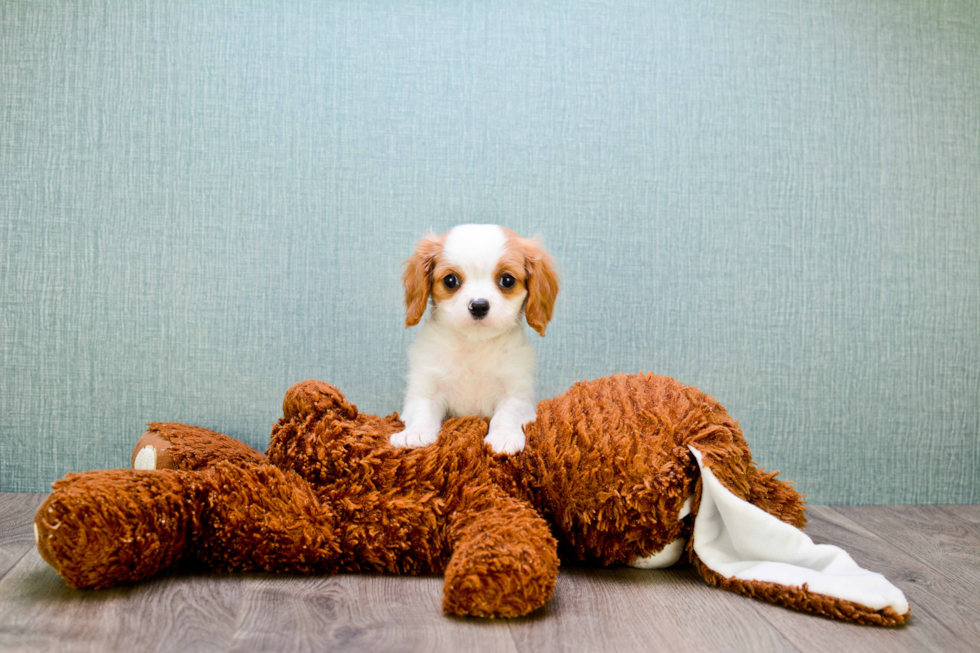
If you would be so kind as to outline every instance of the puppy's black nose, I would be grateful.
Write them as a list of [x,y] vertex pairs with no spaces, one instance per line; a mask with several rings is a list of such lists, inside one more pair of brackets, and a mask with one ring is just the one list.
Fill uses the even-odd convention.
[[471,301],[468,305],[468,309],[472,317],[479,320],[486,316],[489,311],[490,305],[488,300],[484,299],[477,299]]

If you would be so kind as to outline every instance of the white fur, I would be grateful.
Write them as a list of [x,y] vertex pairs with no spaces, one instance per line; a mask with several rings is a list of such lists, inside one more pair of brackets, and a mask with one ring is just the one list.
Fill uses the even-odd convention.
[[[497,453],[516,453],[524,448],[526,438],[521,427],[536,418],[533,391],[534,351],[526,338],[521,320],[526,291],[507,297],[501,292],[493,275],[506,246],[506,234],[496,225],[465,225],[454,228],[446,237],[441,257],[458,268],[465,279],[461,287],[448,299],[438,303],[431,311],[409,353],[410,369],[404,409],[401,415],[406,429],[391,436],[391,444],[401,447],[425,446],[437,440],[442,420],[449,415],[472,415],[490,417],[491,423],[485,441]],[[470,315],[468,305],[473,299],[486,299],[491,308],[483,319],[477,320]]]

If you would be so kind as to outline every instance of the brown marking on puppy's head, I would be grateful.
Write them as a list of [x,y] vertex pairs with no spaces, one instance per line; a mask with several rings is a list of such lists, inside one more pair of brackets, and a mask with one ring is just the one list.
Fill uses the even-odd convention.
[[[448,262],[444,261],[441,257],[437,256],[432,270],[430,276],[432,283],[431,292],[433,300],[436,305],[452,297],[464,284],[467,278],[462,269]],[[449,276],[455,277],[455,285],[451,288],[447,285],[446,281]]]
[[442,249],[444,236],[429,235],[418,242],[415,253],[405,261],[405,268],[403,276],[403,283],[405,290],[406,322],[406,328],[416,325],[421,319],[425,312],[429,297],[432,292],[432,275],[437,258]]
[[514,276],[516,281],[514,288],[526,287],[527,293],[525,315],[528,325],[544,337],[546,328],[552,317],[555,303],[559,290],[559,279],[553,259],[542,247],[537,237],[526,239],[520,237],[512,231],[505,229],[507,237],[507,250],[501,261],[501,273],[506,272]]

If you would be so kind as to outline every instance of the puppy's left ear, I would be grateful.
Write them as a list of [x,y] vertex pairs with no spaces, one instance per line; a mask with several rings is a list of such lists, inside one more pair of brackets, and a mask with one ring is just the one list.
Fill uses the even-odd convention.
[[542,247],[536,237],[522,242],[525,255],[525,263],[528,276],[527,282],[528,296],[525,311],[527,324],[544,337],[546,328],[552,317],[554,306],[559,290],[559,278],[552,258]]
[[436,258],[441,251],[443,239],[434,235],[429,235],[418,243],[414,254],[406,260],[403,281],[405,292],[406,320],[406,328],[416,325],[421,319],[425,312],[431,291],[431,274]]

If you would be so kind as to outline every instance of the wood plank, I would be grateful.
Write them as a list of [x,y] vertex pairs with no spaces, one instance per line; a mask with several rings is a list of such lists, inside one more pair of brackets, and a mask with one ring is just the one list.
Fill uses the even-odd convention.
[[431,576],[392,576],[369,574],[322,577],[253,576],[245,584],[245,598],[230,650],[240,653],[281,649],[285,642],[294,650],[366,651],[403,650],[454,653],[458,651],[516,651],[507,622],[444,617],[441,608],[443,578]]
[[854,506],[842,511],[850,518],[863,525],[908,554],[919,559],[954,582],[971,590],[975,596],[980,596],[980,524],[973,525],[935,506],[892,506],[888,507]]
[[4,577],[22,558],[28,551],[34,548],[35,544],[33,532],[33,518],[38,506],[42,503],[47,494],[42,493],[30,494],[5,493],[0,495],[0,580]]
[[936,510],[941,511],[948,515],[952,518],[974,526],[980,526],[980,505],[942,505],[940,506],[933,506]]
[[[971,651],[980,639],[980,627],[975,616],[980,612],[977,596],[957,582],[934,570],[919,558],[908,554],[860,523],[849,518],[848,513],[860,517],[851,507],[836,508],[812,506],[807,509],[810,521],[806,531],[816,542],[836,545],[844,549],[861,566],[884,575],[904,592],[912,607],[912,618],[906,626],[895,629],[863,628],[846,624],[839,634],[810,628],[789,610],[784,617],[779,617],[781,630],[802,647],[811,650],[833,650],[855,646],[860,649],[890,651]],[[891,538],[900,524],[873,527]]]
[[306,650],[371,651],[392,649],[432,651],[619,651],[667,649],[673,651],[796,651],[855,650],[872,651],[975,650],[980,634],[977,570],[980,545],[980,506],[865,508],[811,507],[809,534],[817,541],[841,545],[861,565],[884,574],[905,592],[914,608],[910,625],[896,629],[862,627],[802,614],[708,587],[690,566],[664,571],[563,566],[552,603],[525,619],[492,621],[445,617],[441,612],[442,578],[374,575],[303,576],[178,574],[131,586],[95,592],[71,590],[35,551],[31,526],[34,511],[45,495],[0,495],[0,651]]
[[[862,626],[832,620],[779,607],[760,604],[759,612],[766,621],[779,630],[800,650],[813,651],[857,650],[861,651],[898,653],[922,650],[921,638],[917,638],[907,627],[890,629]],[[850,553],[858,563],[877,571],[875,563],[864,558],[861,551],[854,551],[851,545],[856,540],[875,539],[869,531],[845,541],[835,541],[837,534],[825,522],[821,508],[810,506],[807,511],[811,522],[807,532],[815,541],[839,545]]]
[[636,651],[669,650],[675,653],[718,650],[737,651],[797,651],[787,638],[759,616],[759,602],[708,586],[691,566],[665,570],[642,570],[626,567],[592,568],[565,565],[560,573],[554,599],[539,613],[529,618],[512,622],[510,626],[520,651],[528,653],[542,653],[554,651]]
[[233,632],[241,597],[241,578],[234,576],[166,576],[133,586],[102,590],[74,590],[65,585],[59,575],[34,550],[27,553],[20,562],[0,583],[0,651],[139,651],[170,650],[225,651]]

